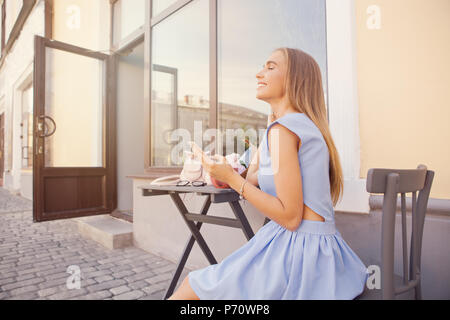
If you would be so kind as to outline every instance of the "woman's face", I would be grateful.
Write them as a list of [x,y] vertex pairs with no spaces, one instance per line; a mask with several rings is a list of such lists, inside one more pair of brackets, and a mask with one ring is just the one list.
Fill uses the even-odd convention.
[[266,62],[261,71],[256,75],[257,81],[257,87],[256,98],[270,103],[270,102],[279,100],[283,98],[285,94],[285,76],[287,68],[287,64],[284,56],[281,51],[274,51]]

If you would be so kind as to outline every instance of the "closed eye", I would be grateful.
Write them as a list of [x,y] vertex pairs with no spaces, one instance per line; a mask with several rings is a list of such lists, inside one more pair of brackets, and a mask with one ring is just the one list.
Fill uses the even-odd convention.
[[[275,68],[274,67],[270,67],[267,69],[271,70]],[[264,65],[262,66],[263,70],[266,66]]]

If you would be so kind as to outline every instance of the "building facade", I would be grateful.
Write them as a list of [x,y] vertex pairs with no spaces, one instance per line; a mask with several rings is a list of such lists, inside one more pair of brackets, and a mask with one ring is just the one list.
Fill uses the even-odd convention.
[[[255,130],[265,129],[270,106],[256,99],[256,74],[274,49],[284,46],[299,48],[314,56],[321,68],[330,126],[342,162],[345,180],[343,197],[336,207],[338,228],[366,264],[373,263],[379,249],[377,239],[380,224],[381,197],[367,193],[365,188],[367,169],[376,167],[412,169],[423,163],[435,172],[425,227],[423,257],[424,297],[450,297],[450,276],[444,275],[450,266],[450,253],[445,245],[450,239],[450,150],[447,146],[450,134],[447,122],[450,117],[450,60],[450,2],[446,0],[287,0],[283,1],[245,0],[0,0],[1,19],[0,102],[0,182],[4,188],[33,200],[35,221],[117,212],[133,213],[134,242],[138,246],[176,261],[189,233],[168,198],[144,199],[137,188],[157,177],[180,172],[180,164],[174,160],[173,147],[184,138],[170,134],[176,129],[184,128],[190,139],[208,145],[208,135],[196,136],[195,123],[199,123],[203,133],[209,128]],[[242,234],[206,225],[202,231],[221,259],[247,241]],[[262,224],[263,216],[246,202],[244,209],[255,232]],[[200,267],[208,263],[196,245],[187,267]],[[196,196],[188,202],[193,210],[198,209],[203,200]],[[230,215],[226,208],[218,206],[214,214]],[[439,282],[433,278],[434,273],[444,276]],[[223,140],[223,151],[228,143]]]

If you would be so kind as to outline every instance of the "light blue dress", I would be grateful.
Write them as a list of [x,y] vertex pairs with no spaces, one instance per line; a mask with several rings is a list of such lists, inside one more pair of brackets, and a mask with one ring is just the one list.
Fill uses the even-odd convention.
[[333,205],[330,192],[329,173],[329,154],[327,146],[319,129],[304,113],[289,113],[271,123],[265,132],[259,163],[258,180],[260,189],[276,197],[276,191],[267,140],[267,134],[272,125],[279,123],[298,135],[302,142],[298,153],[301,172],[304,204],[324,218],[324,222],[319,221],[303,220],[297,230],[292,232],[273,221],[267,223],[244,245],[225,258],[222,262],[188,273],[189,284],[201,300],[235,300],[260,299],[275,300],[286,299],[290,300],[311,299],[353,299],[363,291],[367,278],[366,267],[344,240],[335,226]]

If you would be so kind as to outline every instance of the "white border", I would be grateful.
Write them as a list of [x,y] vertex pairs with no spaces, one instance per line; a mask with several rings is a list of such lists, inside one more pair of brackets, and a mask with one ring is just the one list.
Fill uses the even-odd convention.
[[343,211],[369,213],[369,194],[366,190],[366,179],[360,179],[360,147],[357,79],[356,25],[355,0],[326,0],[327,34],[327,49],[328,83],[330,130],[339,153],[344,175],[344,192],[340,202],[335,206],[335,210]]

